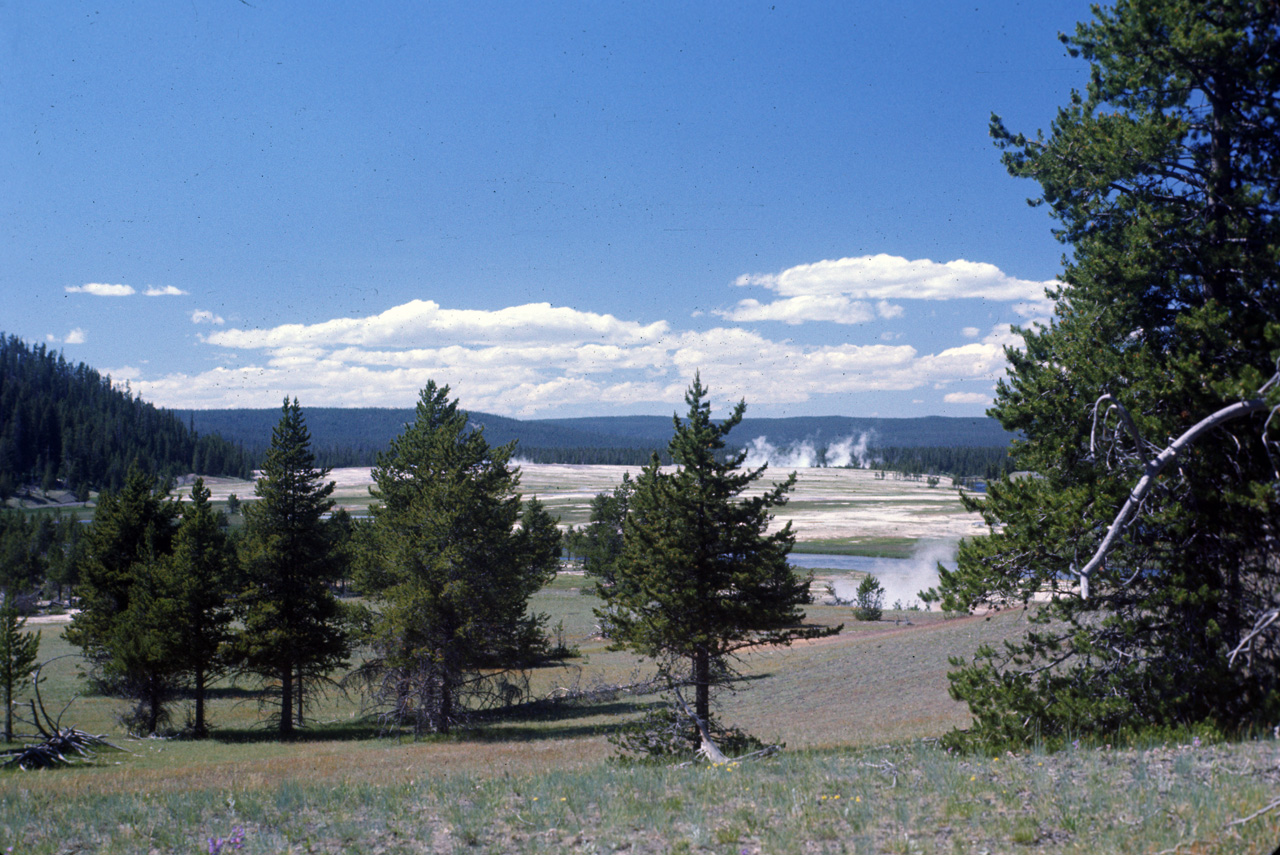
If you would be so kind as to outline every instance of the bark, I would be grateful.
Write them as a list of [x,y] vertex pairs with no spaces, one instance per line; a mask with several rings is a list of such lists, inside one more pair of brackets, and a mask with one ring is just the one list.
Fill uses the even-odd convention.
[[197,736],[204,736],[206,732],[205,721],[205,696],[206,692],[204,668],[198,666],[195,670],[194,676],[195,690],[195,719],[194,728]]
[[293,732],[293,671],[292,666],[286,666],[281,673],[282,682],[281,689],[281,701],[279,734],[283,737],[290,736]]
[[702,730],[710,720],[710,711],[709,707],[711,659],[709,651],[703,646],[698,646],[693,658],[695,693],[695,716]]

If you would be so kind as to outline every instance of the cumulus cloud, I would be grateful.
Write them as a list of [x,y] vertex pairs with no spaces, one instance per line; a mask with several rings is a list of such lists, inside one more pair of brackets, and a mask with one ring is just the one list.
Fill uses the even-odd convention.
[[904,314],[904,309],[901,305],[892,304],[885,300],[882,300],[877,303],[876,309],[879,316],[884,319],[891,319],[899,317]]
[[60,338],[52,334],[45,334],[46,341],[53,344],[65,343],[66,344],[82,344],[86,342],[87,338],[86,332],[81,328],[77,327],[70,331],[65,338]]
[[131,286],[124,284],[87,283],[81,286],[65,286],[65,291],[69,293],[83,293],[96,296],[113,297],[129,296],[136,293],[135,289]]
[[206,341],[220,346],[255,349],[300,345],[409,346],[451,343],[492,343],[518,341],[601,341],[627,344],[655,340],[668,332],[665,321],[644,325],[614,317],[539,302],[490,311],[445,309],[433,301],[414,300],[373,316],[362,318],[340,318],[316,324],[289,324],[265,330],[232,329],[211,334]]
[[718,313],[733,321],[780,320],[793,324],[809,321],[824,321],[849,324],[864,323],[873,316],[851,309],[867,305],[860,301],[876,300],[880,318],[900,317],[904,309],[887,301],[912,299],[939,301],[976,298],[1015,303],[1020,316],[1038,318],[1046,315],[1050,304],[1043,292],[1055,282],[1022,280],[1006,274],[994,265],[960,259],[943,263],[925,259],[910,260],[885,254],[829,260],[796,266],[775,274],[748,274],[736,278],[734,285],[768,288],[781,298],[767,304],[751,299],[741,300],[734,309]]
[[[165,406],[274,407],[285,394],[326,406],[409,406],[428,379],[454,386],[468,408],[524,417],[549,412],[652,409],[655,403],[678,408],[690,376],[697,370],[725,405],[742,398],[757,404],[799,403],[827,395],[946,387],[963,381],[991,381],[1005,369],[1003,350],[1009,327],[996,328],[983,340],[929,354],[903,343],[817,345],[775,340],[742,327],[725,326],[704,330],[671,330],[666,323],[642,324],[541,303],[493,311],[449,310],[427,301],[415,301],[367,318],[341,318],[310,325],[288,325],[262,330],[217,330],[200,339],[209,345],[259,351],[253,365],[219,368],[201,373],[131,378],[140,393]],[[192,319],[211,320],[197,311]]]
[[159,296],[174,296],[187,295],[188,292],[171,285],[162,287],[148,286],[145,295],[150,297]]
[[753,299],[743,299],[733,310],[716,310],[715,314],[734,322],[745,323],[763,321],[779,321],[793,325],[809,321],[824,321],[843,324],[861,324],[873,319],[877,314],[867,302],[851,300],[842,295],[803,295],[763,304]]
[[967,338],[977,338],[980,334],[980,330],[976,327],[966,327],[961,330],[962,335]]
[[195,324],[208,323],[216,325],[221,325],[225,323],[223,318],[210,311],[204,310],[194,310],[191,315],[191,321]]

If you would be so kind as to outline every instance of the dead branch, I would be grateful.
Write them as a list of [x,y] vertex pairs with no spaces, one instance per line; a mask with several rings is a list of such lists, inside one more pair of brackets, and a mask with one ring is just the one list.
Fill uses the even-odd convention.
[[1145,464],[1146,460],[1143,451],[1143,442],[1130,415],[1125,407],[1112,394],[1108,393],[1101,396],[1095,403],[1094,407],[1093,424],[1090,437],[1090,457],[1094,456],[1096,452],[1096,443],[1100,409],[1103,403],[1108,403],[1107,414],[1113,410],[1118,412],[1134,444],[1136,452]]
[[1197,423],[1172,442],[1152,460],[1145,464],[1143,474],[1135,486],[1092,557],[1078,572],[1080,579],[1080,597],[1085,600],[1089,597],[1088,583],[1090,575],[1101,566],[1163,470],[1185,450],[1197,441],[1204,433],[1231,421],[1270,409],[1270,405],[1263,399],[1257,398],[1231,404],[1219,410]]
[[1267,805],[1247,816],[1228,822],[1225,827],[1229,828],[1236,825],[1240,825],[1250,821],[1270,811],[1280,807],[1280,798],[1277,798]]
[[704,757],[709,761],[718,765],[730,762],[729,758],[721,752],[710,735],[707,725],[703,720],[692,712],[683,698],[678,685],[672,683],[671,689],[684,712],[695,724],[699,732],[701,744],[697,754]]
[[102,735],[91,734],[72,727],[62,728],[61,720],[71,702],[64,706],[56,719],[49,715],[45,708],[39,691],[40,673],[44,666],[54,661],[79,654],[68,654],[47,661],[38,666],[32,674],[35,698],[29,701],[33,724],[44,739],[40,742],[0,752],[0,757],[6,758],[0,763],[0,767],[16,767],[23,770],[50,768],[58,766],[92,762],[96,758],[97,750],[103,748],[120,751],[124,750],[110,742]]
[[1269,627],[1280,619],[1280,608],[1274,608],[1260,615],[1251,629],[1229,655],[1229,664],[1233,664],[1237,656],[1251,645],[1254,639],[1258,637]]

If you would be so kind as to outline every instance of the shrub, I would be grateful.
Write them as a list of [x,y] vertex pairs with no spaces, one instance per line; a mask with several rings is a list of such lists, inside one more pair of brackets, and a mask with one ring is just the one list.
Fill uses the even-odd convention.
[[868,574],[859,585],[856,596],[855,618],[860,621],[878,621],[882,615],[882,605],[885,592],[875,575]]

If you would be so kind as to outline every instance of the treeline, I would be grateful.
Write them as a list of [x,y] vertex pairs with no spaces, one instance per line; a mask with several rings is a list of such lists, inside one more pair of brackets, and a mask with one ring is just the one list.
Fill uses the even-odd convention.
[[[1013,436],[989,419],[930,417],[906,419],[857,418],[833,416],[743,420],[738,431],[745,437],[765,437],[781,448],[803,443],[822,446],[866,436],[872,459],[883,459],[885,469],[916,467],[910,471],[936,471],[967,477],[987,475],[988,458],[999,455]],[[469,428],[482,427],[487,441],[496,446],[516,442],[516,456],[531,463],[646,465],[655,449],[664,455],[672,424],[670,416],[627,416],[522,420],[480,412],[469,412]],[[391,440],[415,419],[412,409],[305,407],[317,462],[326,467],[372,466]],[[216,433],[244,447],[258,460],[265,451],[278,413],[272,409],[175,410],[179,418],[203,433]],[[741,449],[737,446],[726,449],[729,454]]]
[[120,489],[132,464],[167,480],[189,472],[249,477],[253,459],[241,448],[214,434],[198,435],[172,413],[158,408],[123,390],[82,362],[74,364],[42,344],[28,345],[17,337],[0,335],[0,500],[29,485],[49,490],[63,486],[83,501],[92,489]]
[[989,480],[994,480],[1012,470],[1012,461],[1008,453],[1008,447],[932,447],[914,448],[894,447],[874,448],[869,451],[871,460],[864,468],[903,473],[968,478],[980,477]]
[[671,462],[670,453],[665,449],[580,447],[564,448],[528,447],[518,446],[516,452],[519,460],[534,463],[563,464],[645,466],[651,461],[653,453],[657,451],[661,463],[665,465]]

